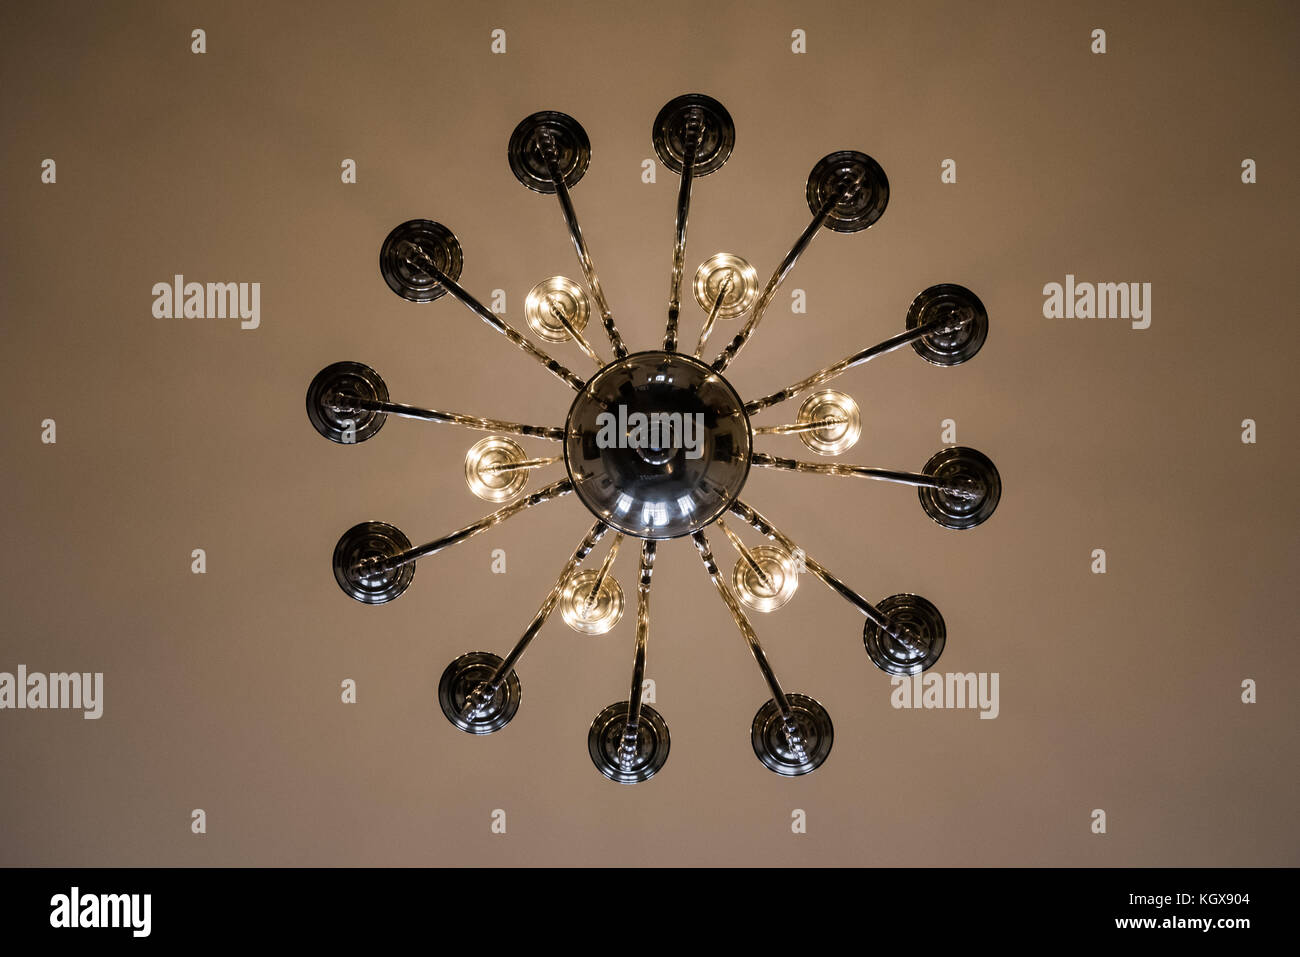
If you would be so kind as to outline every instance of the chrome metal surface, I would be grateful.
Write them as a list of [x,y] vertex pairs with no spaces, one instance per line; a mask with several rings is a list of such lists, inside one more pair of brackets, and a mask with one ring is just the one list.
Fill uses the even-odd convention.
[[[709,257],[694,274],[693,294],[705,315],[693,358],[677,352],[693,180],[719,170],[734,150],[735,126],[724,107],[704,94],[686,94],[664,105],[651,129],[659,162],[679,176],[667,321],[660,351],[630,353],[617,326],[569,194],[591,163],[591,141],[578,121],[556,110],[533,113],[515,127],[506,150],[512,172],[529,191],[555,195],[586,286],[557,275],[535,285],[523,303],[528,328],[545,343],[572,340],[599,369],[586,380],[557,361],[459,285],[464,255],[452,231],[432,220],[409,220],[391,231],[380,249],[381,274],[391,290],[409,301],[430,302],[448,294],[575,391],[563,429],[394,404],[379,374],[361,363],[337,362],[318,373],[307,390],[307,413],[316,431],[338,444],[367,441],[390,415],[456,425],[494,433],[473,445],[464,461],[467,484],[481,498],[510,503],[458,530],[416,547],[394,525],[364,521],[341,536],[332,561],[336,581],[348,596],[370,605],[391,601],[411,585],[416,562],[479,534],[535,505],[575,492],[595,519],[508,655],[474,651],[451,662],[438,684],[439,705],[455,728],[483,735],[503,728],[516,714],[522,694],[515,667],[557,607],[566,625],[586,635],[606,634],[621,620],[626,598],[611,570],[625,533],[641,540],[634,652],[629,698],[602,709],[588,731],[588,752],[601,775],[623,784],[643,782],[664,767],[670,744],[667,724],[643,698],[650,622],[650,588],[658,541],[690,535],[712,583],[755,660],[770,696],[751,722],[751,743],[762,764],[782,776],[802,776],[823,764],[835,734],[826,708],[809,696],[784,692],[744,607],[767,613],[788,603],[806,570],[864,615],[863,645],[874,664],[891,675],[915,675],[936,663],[946,643],[946,626],[936,607],[921,596],[897,593],[873,605],[739,498],[752,465],[811,474],[864,477],[916,487],[925,513],[944,527],[966,530],[987,520],[1000,502],[1001,478],[989,458],[966,446],[942,449],[918,472],[784,458],[753,450],[754,435],[796,436],[813,452],[834,457],[852,448],[862,434],[862,412],[850,395],[819,386],[877,357],[909,345],[928,362],[946,367],[968,361],[987,340],[988,312],[970,289],[954,284],[931,285],[911,301],[904,332],[837,361],[775,392],[745,404],[722,375],[747,343],[812,240],[820,231],[859,232],[879,221],[889,202],[889,181],[875,159],[852,149],[827,154],[812,168],[804,192],[812,217],[762,287],[750,263],[727,252]],[[807,392],[794,422],[753,427],[748,416]],[[720,572],[704,530],[715,522],[740,557],[728,577]],[[741,328],[709,364],[699,360],[719,320],[744,317]],[[530,495],[520,497],[529,472],[562,460],[568,475]],[[615,354],[608,364],[585,335],[594,307]],[[563,456],[531,456],[511,435],[562,441]],[[729,510],[769,541],[751,548],[722,518]],[[613,541],[597,569],[578,570],[607,532]],[[811,320],[804,318],[799,342],[811,341]]]
[[946,644],[946,628],[942,616],[933,604],[919,595],[897,593],[882,600],[877,607],[889,618],[889,628],[869,619],[864,625],[863,640],[867,653],[877,667],[891,675],[913,675],[926,670],[937,662]]
[[448,290],[425,264],[411,261],[408,246],[414,245],[422,250],[439,273],[453,280],[459,279],[463,265],[463,255],[459,242],[451,231],[439,223],[424,219],[413,219],[398,225],[385,238],[380,251],[380,268],[382,276],[391,290],[403,298],[415,302],[431,302],[445,295]]
[[524,510],[570,493],[573,489],[571,479],[565,478],[505,506],[475,522],[440,538],[417,547],[409,547],[395,554],[362,558],[353,569],[358,574],[376,575],[416,561],[423,557],[431,556],[491,528]]
[[476,496],[487,501],[502,502],[511,500],[522,491],[528,481],[528,471],[523,469],[500,468],[504,466],[518,465],[526,460],[526,452],[519,444],[504,436],[489,436],[474,444],[467,453],[464,464],[464,470],[467,486]]
[[907,316],[907,329],[914,330],[934,324],[937,328],[912,342],[913,349],[926,361],[936,365],[949,366],[960,364],[975,356],[986,341],[989,321],[987,311],[978,297],[964,286],[946,283],[931,286],[918,294],[909,308]]
[[815,185],[813,179],[831,157],[842,154],[830,154],[815,168],[809,181],[808,190],[810,206],[814,197],[814,185],[819,198],[819,205],[813,205],[813,219],[796,240],[774,272],[753,306],[749,318],[743,327],[712,363],[714,369],[723,373],[752,336],[774,296],[820,229],[831,221],[841,203],[848,203],[858,194],[864,180],[856,175],[840,176]]
[[991,460],[981,452],[967,447],[954,446],[940,450],[923,466],[923,473],[935,477],[940,487],[917,489],[923,510],[936,522],[946,528],[964,530],[982,524],[993,514],[1000,500],[1002,486],[999,473]]
[[[777,710],[780,717],[780,730],[784,737],[783,746],[793,762],[801,766],[809,762],[808,743],[801,726],[754,630],[738,601],[720,574],[704,531],[697,531],[692,537],[707,573],[741,633],[772,695],[771,703]],[[773,769],[756,745],[756,752],[768,767]],[[814,764],[808,770],[812,770],[818,765]]]
[[563,342],[572,338],[571,333],[553,311],[557,309],[572,328],[580,332],[586,328],[590,315],[590,305],[585,291],[574,281],[566,277],[557,275],[545,279],[533,286],[525,298],[524,311],[529,328],[539,337],[551,342]]
[[676,352],[689,212],[693,179],[716,171],[725,163],[734,147],[735,127],[727,111],[714,99],[702,94],[686,94],[671,101],[661,110],[654,123],[652,137],[655,150],[663,164],[680,175],[675,224],[673,257],[667,322],[663,347],[666,352]]
[[588,733],[589,754],[597,770],[608,779],[623,784],[641,783],[656,774],[665,765],[670,749],[670,738],[668,726],[658,711],[648,704],[642,704],[629,759],[626,736],[629,702],[624,701],[609,705],[594,718]]
[[[585,570],[572,576],[563,591],[559,606],[562,620],[571,628],[580,633],[593,636],[606,634],[621,620],[625,605],[624,592],[616,579],[607,575],[597,583],[600,573],[595,570]],[[595,598],[593,602],[593,586]]]
[[855,353],[822,369],[808,377],[773,393],[746,403],[746,410],[750,415],[784,401],[840,375],[845,372],[875,358],[914,343],[932,333],[941,332],[946,335],[956,331],[959,324],[940,314],[918,326],[878,344]]
[[[487,324],[544,366],[548,371],[576,390],[581,390],[584,381],[527,339],[505,320],[489,310],[456,282],[454,277],[443,270],[436,254],[415,243],[404,240],[398,243],[409,265],[455,298]],[[395,228],[389,239],[409,225],[408,223]],[[438,297],[431,297],[413,301],[426,302]],[[439,224],[413,220],[433,226]]]
[[492,733],[501,729],[512,720],[518,710],[522,698],[521,683],[513,670],[484,697],[476,698],[475,693],[489,684],[503,661],[498,655],[488,652],[472,652],[459,656],[444,671],[439,682],[437,695],[442,712],[454,726],[465,732],[478,735]]
[[[833,726],[829,714],[819,702],[809,696],[797,693],[788,693],[786,697],[790,714],[790,719],[784,717],[778,700],[770,699],[756,712],[751,729],[751,740],[756,755],[765,766],[776,773],[786,776],[797,776],[809,773],[820,767],[830,753],[834,736]],[[787,729],[791,719],[804,746],[798,749],[791,746],[791,737]]]
[[854,446],[861,434],[861,419],[858,404],[847,394],[832,390],[823,390],[808,397],[801,406],[796,419],[796,424],[802,426],[817,426],[798,433],[800,440],[811,450],[820,454],[830,456],[841,454]]
[[748,550],[753,563],[742,557],[735,565],[732,576],[733,587],[741,602],[753,610],[765,613],[771,612],[787,604],[797,590],[799,582],[798,573],[790,556],[784,549],[774,545],[761,545]]
[[359,523],[343,533],[332,555],[332,566],[336,581],[345,594],[365,604],[383,604],[401,595],[411,584],[415,569],[413,564],[380,568],[365,564],[375,559],[389,559],[402,554],[411,548],[410,540],[396,527],[387,523],[370,521]]
[[479,431],[502,432],[562,442],[564,435],[563,427],[543,427],[417,407],[389,402],[382,402],[352,394],[339,393],[325,404],[332,412],[340,414],[366,411],[429,422],[458,425]]
[[[876,161],[865,153],[853,150],[844,150],[827,154],[810,172],[806,187],[806,198],[810,209],[815,215],[829,202],[831,208],[824,221],[826,228],[839,232],[857,232],[868,228],[880,219],[889,201],[889,183],[884,171]],[[845,190],[845,184],[852,184]]]
[[679,96],[666,103],[655,118],[652,129],[652,142],[658,159],[673,173],[680,174],[684,171],[686,154],[692,139],[696,143],[693,170],[693,177],[703,177],[721,168],[731,156],[735,142],[735,126],[730,114],[717,100],[704,94],[692,93]]
[[512,171],[521,184],[533,191],[548,194],[556,193],[556,181],[546,154],[551,150],[561,183],[570,188],[576,186],[587,170],[591,156],[591,145],[585,130],[573,117],[558,111],[540,111],[527,117],[515,127],[508,144],[508,161]]
[[717,317],[721,319],[733,319],[743,314],[751,308],[758,295],[758,278],[756,269],[741,257],[726,253],[717,253],[705,260],[698,268],[695,274],[693,288],[696,301],[706,313],[712,309],[725,283],[727,287],[717,310]]
[[352,444],[362,442],[374,436],[384,424],[387,415],[380,411],[356,407],[341,409],[338,404],[339,397],[353,397],[380,404],[388,402],[389,394],[384,381],[374,369],[360,363],[344,361],[331,364],[320,371],[310,383],[306,399],[307,414],[313,426],[321,435],[338,444]]
[[677,353],[643,352],[615,362],[597,373],[573,402],[566,423],[565,460],[576,493],[592,513],[619,530],[639,538],[668,539],[686,535],[708,524],[725,510],[743,486],[749,467],[751,436],[740,398],[726,381],[698,360]]

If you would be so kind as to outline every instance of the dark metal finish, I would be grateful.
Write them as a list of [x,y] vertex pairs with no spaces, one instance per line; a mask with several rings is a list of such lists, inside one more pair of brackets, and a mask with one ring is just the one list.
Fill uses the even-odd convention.
[[[527,117],[517,125],[510,138],[508,146],[509,165],[516,178],[527,188],[539,193],[549,194],[556,193],[556,180],[571,188],[579,182],[587,170],[591,155],[590,141],[584,129],[573,117],[559,111],[540,111]],[[554,178],[545,153],[552,146],[554,150],[555,165],[560,175]]]
[[438,700],[444,714],[455,727],[470,734],[488,734],[503,728],[516,714],[522,698],[521,684],[513,669],[492,691],[490,695],[478,701],[477,706],[471,709],[469,704],[474,693],[490,681],[502,663],[502,658],[490,652],[472,652],[459,656],[443,671],[438,688]]
[[797,776],[813,772],[825,761],[831,750],[834,735],[832,722],[826,709],[815,699],[799,693],[788,693],[786,697],[791,717],[804,747],[800,750],[792,749],[786,723],[779,702],[771,698],[756,712],[751,729],[751,740],[756,755],[768,769],[785,776]]
[[[830,153],[818,162],[809,175],[806,188],[806,198],[811,211],[816,214],[829,202],[833,201],[832,207],[824,222],[826,228],[839,232],[852,233],[871,227],[883,215],[889,199],[889,183],[884,171],[874,159],[864,153],[852,149]],[[852,184],[850,189],[844,190],[844,183]]]
[[448,290],[437,277],[421,264],[411,262],[407,248],[410,243],[420,248],[432,261],[438,272],[454,281],[459,279],[463,265],[463,255],[459,242],[451,231],[439,223],[424,219],[415,219],[403,223],[393,229],[384,240],[380,253],[380,269],[386,284],[399,296],[413,302],[431,302],[445,295]]
[[[926,670],[937,662],[946,644],[946,628],[942,616],[933,604],[919,595],[897,593],[882,600],[877,607],[888,617],[893,628],[883,628],[872,620],[865,621],[863,636],[864,645],[869,656],[877,667],[891,675],[913,675]],[[908,641],[899,641],[899,634],[904,634]]]
[[636,784],[649,779],[665,765],[670,749],[670,738],[668,726],[658,711],[648,704],[641,705],[640,715],[630,747],[626,732],[628,727],[629,701],[610,704],[596,716],[589,729],[588,738],[589,754],[598,771],[608,779],[623,784]]
[[396,526],[381,522],[362,522],[345,532],[337,544],[332,557],[332,565],[335,579],[345,594],[365,604],[383,604],[401,595],[411,584],[415,569],[413,564],[380,568],[369,565],[372,560],[388,560],[410,549],[412,543]]
[[981,524],[993,514],[1000,500],[1001,488],[1000,475],[991,460],[976,449],[956,446],[943,449],[925,463],[923,471],[937,480],[941,488],[918,488],[922,508],[937,523],[949,529],[968,529]]
[[988,314],[983,304],[975,294],[965,287],[955,284],[937,284],[922,291],[911,303],[907,316],[907,329],[912,330],[938,323],[939,328],[913,341],[912,346],[921,357],[932,364],[943,366],[953,366],[967,361],[978,352],[986,340],[988,329]]
[[659,160],[673,173],[682,174],[686,165],[685,159],[692,137],[689,127],[698,125],[697,143],[692,176],[703,177],[721,168],[731,156],[735,142],[735,127],[731,116],[721,103],[706,94],[691,93],[679,96],[670,101],[659,111],[652,128],[652,141]]
[[[376,370],[360,363],[344,361],[331,364],[320,371],[310,383],[306,399],[307,414],[312,424],[321,435],[338,444],[352,444],[362,442],[374,436],[384,424],[386,416],[379,408],[389,399],[388,389]],[[340,407],[335,400],[341,396],[363,397],[366,402],[374,404],[369,408],[356,405]]]
[[[594,515],[621,531],[640,538],[669,539],[685,535],[705,526],[725,510],[742,488],[750,467],[751,433],[740,399],[729,384],[700,361],[678,353],[642,352],[614,362],[596,374],[572,404],[566,423],[565,462],[576,493]],[[651,430],[638,435],[634,425],[641,420],[651,423],[677,422],[676,429],[658,428],[658,445]]]

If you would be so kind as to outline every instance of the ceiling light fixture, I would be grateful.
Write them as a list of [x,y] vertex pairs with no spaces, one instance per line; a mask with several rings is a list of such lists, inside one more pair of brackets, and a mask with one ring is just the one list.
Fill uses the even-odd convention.
[[[602,709],[588,731],[589,756],[609,780],[636,784],[659,772],[668,757],[670,737],[664,718],[643,697],[652,573],[659,541],[690,536],[709,577],[756,660],[770,695],[750,726],[753,749],[763,765],[782,775],[802,775],[819,767],[831,749],[834,728],[826,709],[811,696],[784,691],[744,608],[769,613],[789,601],[806,571],[827,585],[865,616],[863,642],[873,664],[891,675],[914,675],[934,665],[946,645],[945,622],[936,607],[920,595],[895,594],[873,604],[833,574],[740,497],[751,466],[813,474],[860,477],[914,486],[925,514],[944,527],[965,530],[986,521],[998,504],[1002,482],[991,460],[972,448],[949,446],[936,453],[918,472],[790,459],[752,449],[758,435],[796,435],[811,452],[833,457],[851,449],[861,432],[859,407],[849,395],[820,387],[851,368],[908,345],[935,366],[954,366],[973,357],[985,341],[989,318],[980,300],[962,285],[938,284],[917,294],[907,313],[905,331],[761,398],[744,402],[723,375],[755,332],[778,290],[821,228],[847,234],[867,229],[883,215],[890,194],[886,174],[871,156],[850,149],[828,154],[813,167],[804,191],[812,218],[761,291],[755,269],[738,256],[719,252],[699,266],[693,292],[706,317],[691,354],[678,344],[688,216],[693,181],[721,169],[733,151],[736,133],[729,113],[712,97],[689,93],[666,104],[653,122],[652,143],[663,166],[680,175],[667,320],[661,348],[629,353],[600,283],[569,193],[589,168],[590,144],[585,130],[570,116],[553,110],[536,113],[519,122],[508,143],[509,167],[527,189],[556,196],[587,287],[557,275],[534,286],[524,305],[528,326],[538,338],[556,344],[570,339],[598,369],[589,379],[572,372],[458,284],[464,258],[455,234],[437,222],[417,218],[393,228],[379,251],[381,274],[392,291],[411,302],[430,303],[449,294],[575,392],[564,426],[536,426],[393,403],[379,373],[357,362],[334,363],[317,374],[307,393],[307,414],[318,432],[336,443],[353,444],[374,437],[389,415],[457,425],[492,433],[470,449],[465,461],[466,484],[483,500],[508,503],[466,527],[417,547],[396,526],[366,521],[344,532],[332,556],[335,579],[346,595],[370,605],[392,601],[411,585],[416,562],[479,534],[530,508],[574,492],[595,518],[513,649],[504,658],[485,650],[466,653],[447,666],[438,686],[439,705],[454,726],[473,735],[498,731],[515,716],[522,697],[516,665],[553,611],[581,634],[605,634],[622,618],[625,595],[610,570],[625,535],[640,540],[634,661],[629,698]],[[750,417],[810,391],[789,424],[754,426]],[[716,324],[747,317],[729,344],[709,363],[701,359]],[[729,577],[722,572],[705,529],[714,525],[739,556]],[[566,476],[520,498],[531,472],[562,463]],[[614,358],[606,360],[585,333],[593,302]],[[559,442],[563,453],[533,457],[512,436]],[[748,546],[724,515],[753,528],[767,543]],[[597,568],[578,569],[608,534],[612,542]]]

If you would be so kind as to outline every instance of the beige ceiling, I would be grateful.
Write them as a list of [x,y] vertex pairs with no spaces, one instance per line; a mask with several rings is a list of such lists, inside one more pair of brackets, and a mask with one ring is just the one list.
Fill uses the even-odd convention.
[[[0,670],[103,672],[104,717],[94,722],[68,711],[0,711],[0,864],[1297,865],[1297,542],[1293,283],[1297,244],[1294,4],[786,3],[638,3],[6,4],[2,13],[5,222],[0,300],[10,408],[1,437],[7,499]],[[585,751],[590,718],[628,693],[633,619],[595,640],[551,621],[519,665],[524,704],[501,734],[475,739],[451,728],[433,698],[439,673],[459,653],[511,647],[592,518],[571,495],[420,564],[410,591],[389,606],[362,607],[337,589],[328,562],[339,533],[366,518],[388,521],[424,542],[492,510],[467,492],[460,462],[477,433],[397,419],[357,448],[328,444],[307,423],[302,396],[317,370],[342,358],[374,365],[397,401],[558,426],[567,391],[453,301],[416,306],[391,294],[376,269],[380,241],[397,222],[427,216],[453,228],[465,249],[464,286],[484,297],[503,288],[513,322],[531,285],[548,275],[580,276],[554,201],[521,188],[504,158],[513,125],[539,108],[571,112],[589,131],[594,158],[573,197],[622,331],[635,348],[661,336],[668,288],[675,177],[641,183],[652,118],[670,97],[706,91],[728,106],[739,132],[730,164],[696,185],[686,270],[721,249],[747,257],[765,278],[807,221],[803,181],[831,149],[864,149],[888,171],[893,194],[884,219],[864,234],[819,234],[729,378],[751,398],[902,329],[909,300],[933,282],[965,283],[988,305],[991,334],[974,362],[942,370],[903,350],[837,380],[863,407],[863,439],[844,461],[915,470],[939,447],[943,418],[999,465],[1005,489],[998,514],[973,532],[949,532],[929,522],[905,487],[755,470],[743,496],[869,599],[914,590],[939,605],[950,637],[937,671],[998,673],[1001,711],[899,710],[862,649],[862,616],[810,578],[786,608],[754,620],[784,685],[822,700],[836,723],[834,751],[813,776],[782,780],[755,761],[747,733],[768,692],[688,542],[663,545],[654,576],[649,669],[673,742],[664,772],[634,789],[600,778]],[[261,323],[153,318],[151,287],[179,273],[195,281],[261,282]],[[1066,278],[1152,283],[1152,324],[1042,317],[1043,287]],[[624,549],[615,572],[631,595],[636,549]],[[792,288],[807,290],[807,315],[790,314]],[[567,344],[554,349],[575,370],[590,366]],[[759,447],[808,457],[794,438]],[[206,549],[207,575],[190,574],[193,548]],[[1242,159],[1257,160],[1258,184],[1240,182]],[[1106,29],[1108,53],[1090,53],[1092,29]],[[339,182],[344,158],[357,160],[357,184]],[[956,159],[958,183],[939,182],[943,159]],[[1089,572],[1095,548],[1106,549],[1108,574]],[[57,161],[57,183],[40,183],[42,159]],[[339,702],[343,679],[356,680],[358,703]],[[192,809],[206,810],[207,834],[191,834]],[[682,332],[694,336],[702,314],[690,303]],[[190,53],[192,29],[206,30],[207,53]],[[57,445],[39,441],[45,418],[57,421]],[[1257,421],[1258,443],[1241,443],[1244,418]],[[493,810],[506,810],[507,834],[490,833]],[[1257,681],[1258,703],[1241,703],[1243,680]],[[1107,834],[1092,834],[1092,810],[1106,810]],[[489,52],[495,28],[506,30],[507,53]],[[807,834],[791,833],[793,809],[806,811]]]

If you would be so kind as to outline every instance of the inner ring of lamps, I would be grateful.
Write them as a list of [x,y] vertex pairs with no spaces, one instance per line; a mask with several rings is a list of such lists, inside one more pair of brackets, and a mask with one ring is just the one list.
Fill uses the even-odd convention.
[[633,354],[604,366],[588,382],[572,403],[565,425],[564,460],[576,495],[596,517],[618,530],[638,538],[662,540],[680,537],[704,528],[731,506],[743,488],[750,466],[752,431],[741,398],[724,378],[701,361],[680,353],[650,351]]

